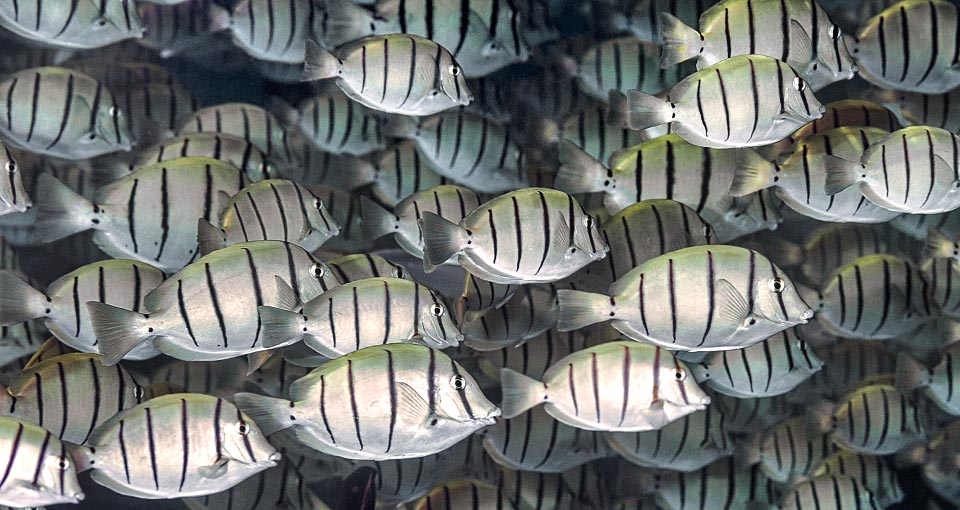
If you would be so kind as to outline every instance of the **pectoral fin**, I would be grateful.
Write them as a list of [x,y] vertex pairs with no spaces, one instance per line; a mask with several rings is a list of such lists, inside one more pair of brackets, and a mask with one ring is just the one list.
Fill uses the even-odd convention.
[[229,460],[225,458],[221,458],[214,463],[214,464],[206,466],[202,466],[197,469],[197,472],[202,476],[206,478],[215,479],[220,477],[226,474]]

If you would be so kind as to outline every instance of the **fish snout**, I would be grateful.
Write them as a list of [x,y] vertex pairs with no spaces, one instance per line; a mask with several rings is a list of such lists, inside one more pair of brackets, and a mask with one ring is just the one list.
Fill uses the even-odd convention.
[[282,456],[282,454],[278,451],[274,451],[273,453],[268,456],[267,460],[274,463],[275,464],[281,460]]

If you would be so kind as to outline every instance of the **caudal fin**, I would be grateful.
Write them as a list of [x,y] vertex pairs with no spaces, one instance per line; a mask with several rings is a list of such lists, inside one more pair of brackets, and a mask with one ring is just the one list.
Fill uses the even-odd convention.
[[264,396],[251,393],[236,393],[233,398],[239,409],[253,420],[264,435],[268,436],[278,431],[291,427],[295,422],[295,409],[288,400]]
[[466,246],[468,239],[468,235],[465,229],[454,223],[442,217],[431,212],[424,212],[419,222],[424,238],[424,253],[423,262],[425,272],[429,273],[452,258]]
[[391,234],[396,233],[398,229],[398,221],[396,216],[368,198],[361,196],[360,200],[363,231],[366,238],[372,240]]
[[508,419],[515,417],[544,402],[547,398],[547,389],[545,384],[537,380],[508,368],[502,368],[500,375],[503,397],[501,405],[502,417]]
[[928,230],[928,234],[925,243],[925,255],[931,258],[949,258],[960,259],[960,244],[957,243],[937,228],[932,227]]
[[778,170],[776,165],[760,156],[754,149],[742,149],[737,152],[737,164],[734,172],[734,176],[729,194],[735,197],[742,197],[770,187],[774,184],[774,177]]
[[9,326],[22,323],[26,321],[44,316],[47,308],[51,306],[44,294],[38,291],[10,271],[0,270],[0,325]]
[[569,140],[562,140],[559,144],[559,168],[554,183],[556,189],[570,193],[578,193],[599,192],[604,190],[603,181],[607,173],[607,168]]
[[340,74],[342,66],[340,59],[324,49],[316,42],[311,40],[307,40],[305,54],[304,70],[301,79],[303,81],[311,81],[332,78]]
[[199,218],[198,221],[197,239],[200,246],[200,251],[201,255],[206,255],[212,252],[227,246],[227,240],[226,233],[223,229],[212,224],[203,218]]
[[822,158],[826,175],[825,182],[825,193],[828,195],[834,195],[855,184],[861,180],[862,170],[863,166],[858,162],[851,161],[832,155],[823,155]]
[[663,42],[660,66],[664,69],[672,67],[677,64],[699,55],[703,47],[703,38],[698,31],[690,27],[671,14],[664,12],[661,16]]
[[108,366],[116,364],[128,353],[136,347],[154,335],[148,329],[147,323],[148,319],[145,315],[104,303],[90,301],[86,304],[94,331],[99,341],[99,348],[103,364]]
[[901,391],[908,392],[920,388],[928,386],[931,382],[931,371],[925,366],[905,353],[898,353],[896,363],[896,385]]
[[589,325],[609,320],[610,300],[609,296],[602,294],[567,289],[557,290],[558,310],[558,321],[556,327],[558,331],[571,331],[580,329]]
[[93,227],[91,215],[95,207],[91,202],[71,189],[49,174],[43,172],[38,179],[36,195],[37,218],[35,223],[36,233],[39,239],[44,242],[50,242],[58,240],[73,234],[85,231]]
[[264,347],[271,348],[290,345],[297,342],[303,338],[304,319],[302,315],[296,312],[268,306],[258,306],[258,312],[261,322],[261,335]]
[[627,107],[626,118],[628,127],[633,130],[641,130],[671,122],[673,109],[670,104],[665,100],[652,95],[646,94],[637,90],[631,90],[627,92]]

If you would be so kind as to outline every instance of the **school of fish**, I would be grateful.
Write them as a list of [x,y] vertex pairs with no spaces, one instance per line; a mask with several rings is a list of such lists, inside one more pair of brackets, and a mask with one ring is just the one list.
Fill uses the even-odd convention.
[[960,508],[960,0],[0,0],[0,508],[115,508],[233,510],[941,510]]

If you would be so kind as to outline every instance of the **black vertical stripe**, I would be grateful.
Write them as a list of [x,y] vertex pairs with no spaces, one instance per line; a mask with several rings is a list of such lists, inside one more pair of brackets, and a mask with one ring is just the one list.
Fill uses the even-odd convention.
[[204,263],[204,268],[206,276],[206,281],[213,308],[217,319],[223,342],[223,347],[228,348],[228,336],[217,290],[216,289],[213,276],[211,272],[209,263]]
[[150,462],[155,489],[159,490],[159,483],[156,456],[156,448],[153,430],[153,425],[152,421],[151,408],[147,407],[145,408],[146,418],[146,423],[148,439],[148,450],[150,458]]
[[677,337],[677,317],[676,302],[675,281],[674,258],[668,258],[668,289],[671,319],[672,342],[676,343]]
[[180,430],[182,439],[181,448],[183,453],[182,458],[182,464],[181,475],[178,492],[182,492],[188,470],[188,464],[190,448],[189,441],[188,414],[188,407],[185,399],[181,398],[181,417]]
[[161,208],[161,240],[158,252],[154,260],[159,262],[163,254],[169,235],[169,215],[170,211],[167,168],[162,166],[161,173],[161,188],[160,192]]
[[715,69],[716,74],[721,94],[722,103],[726,128],[726,135],[725,140],[729,140],[731,135],[731,123],[729,107],[724,83],[720,69]]

